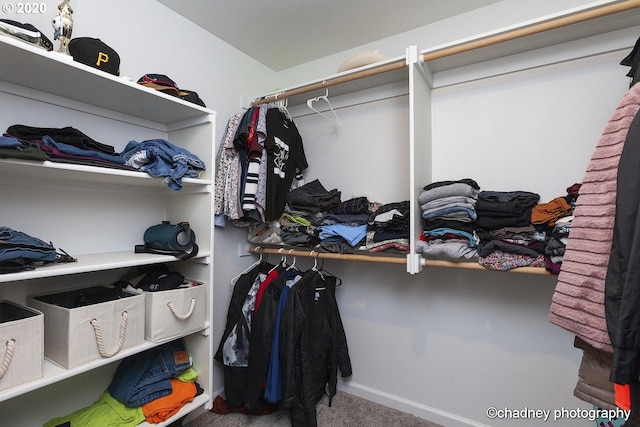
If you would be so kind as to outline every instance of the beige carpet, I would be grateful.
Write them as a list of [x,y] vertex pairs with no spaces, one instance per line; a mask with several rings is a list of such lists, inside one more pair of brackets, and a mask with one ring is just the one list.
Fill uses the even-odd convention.
[[[443,427],[439,425],[409,414],[339,391],[332,401],[332,406],[328,407],[328,398],[323,398],[316,406],[318,427]],[[209,412],[203,414],[189,422],[184,424],[184,427],[242,427],[246,426],[259,427],[291,427],[288,411],[284,410],[269,415],[259,416],[251,416],[235,413],[220,415]]]

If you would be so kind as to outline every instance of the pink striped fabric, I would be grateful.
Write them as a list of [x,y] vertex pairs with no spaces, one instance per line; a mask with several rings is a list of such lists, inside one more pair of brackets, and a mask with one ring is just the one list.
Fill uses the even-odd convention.
[[619,161],[629,127],[640,107],[640,85],[636,84],[626,92],[604,130],[587,167],[576,204],[572,225],[556,287],[550,308],[549,321],[575,334],[596,349],[613,352],[607,331],[604,304],[604,289],[612,241],[617,185],[616,180]]

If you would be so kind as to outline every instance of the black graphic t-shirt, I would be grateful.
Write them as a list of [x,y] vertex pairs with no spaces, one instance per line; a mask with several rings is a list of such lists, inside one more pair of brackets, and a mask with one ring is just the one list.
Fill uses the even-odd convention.
[[266,116],[267,136],[264,144],[267,152],[267,171],[266,206],[265,219],[269,221],[279,218],[284,210],[287,194],[297,173],[303,172],[308,166],[303,147],[302,139],[294,122],[286,117],[277,107],[267,110]]

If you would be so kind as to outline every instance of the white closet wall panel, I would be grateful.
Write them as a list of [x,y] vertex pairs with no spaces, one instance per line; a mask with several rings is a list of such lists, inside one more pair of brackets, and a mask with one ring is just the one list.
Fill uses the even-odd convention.
[[[354,197],[367,196],[371,202],[388,203],[409,200],[409,174],[406,167],[409,157],[408,108],[406,95],[391,95],[391,97],[377,100],[370,100],[363,103],[335,108],[340,121],[339,127],[315,113],[299,117],[292,111],[297,126],[303,138],[305,152],[309,165],[305,175],[305,182],[318,178],[327,190],[337,189],[341,191],[343,201]],[[341,101],[336,98],[338,106]]]
[[621,50],[590,57],[558,63],[438,88],[433,91],[433,180],[475,178],[483,190],[513,191],[524,190],[540,193],[542,203],[566,194],[566,188],[582,179],[593,149],[613,110],[628,87],[627,68],[617,64],[629,52]]

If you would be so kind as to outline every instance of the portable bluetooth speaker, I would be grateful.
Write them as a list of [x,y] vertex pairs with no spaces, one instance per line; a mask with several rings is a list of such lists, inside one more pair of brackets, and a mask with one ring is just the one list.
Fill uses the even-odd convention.
[[181,259],[185,259],[195,256],[198,251],[198,247],[196,243],[196,237],[188,222],[180,222],[176,224],[171,224],[168,220],[161,223],[150,227],[143,233],[144,245],[136,245],[135,250],[136,253],[149,253],[172,254]]

